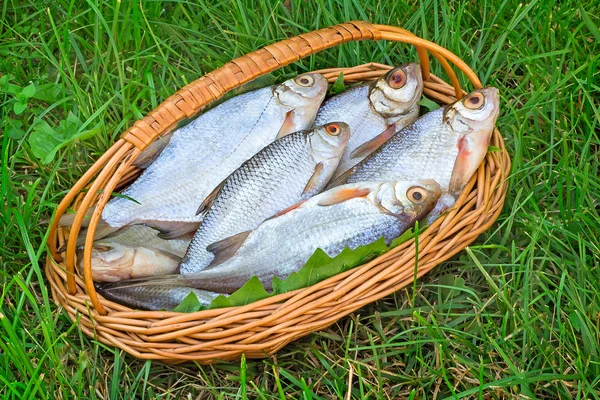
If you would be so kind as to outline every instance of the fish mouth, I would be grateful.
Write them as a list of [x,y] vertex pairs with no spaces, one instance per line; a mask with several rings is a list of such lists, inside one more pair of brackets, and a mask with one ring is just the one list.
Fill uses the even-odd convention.
[[494,108],[497,109],[499,108],[500,97],[499,96],[499,90],[495,87],[486,87],[481,90],[486,98],[491,100]]

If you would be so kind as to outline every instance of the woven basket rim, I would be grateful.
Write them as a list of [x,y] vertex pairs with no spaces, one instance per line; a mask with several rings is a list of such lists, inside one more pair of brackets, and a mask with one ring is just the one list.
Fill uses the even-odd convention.
[[[90,257],[94,231],[104,205],[115,188],[131,182],[140,171],[130,165],[143,149],[158,137],[171,131],[180,119],[194,117],[208,104],[230,90],[259,76],[311,54],[347,41],[387,39],[412,44],[417,48],[424,78],[424,95],[446,105],[464,94],[448,60],[464,72],[476,88],[482,86],[475,73],[454,54],[403,29],[359,21],[353,21],[287,39],[239,58],[187,85],[134,125],[88,170],[65,197],[57,209],[48,242],[50,252],[46,261],[46,272],[55,302],[64,308],[73,321],[78,321],[83,332],[103,343],[118,347],[139,358],[175,363],[191,360],[206,363],[237,358],[243,353],[249,358],[267,357],[294,339],[323,328],[364,305],[397,291],[466,247],[493,223],[501,212],[506,194],[510,160],[500,133],[495,129],[490,143],[501,151],[489,153],[458,199],[455,206],[419,235],[418,269],[415,275],[415,240],[409,240],[368,263],[303,289],[277,295],[244,306],[182,314],[169,311],[136,311],[98,296],[92,283]],[[352,67],[337,67],[318,70],[332,83],[343,70],[345,83],[374,80],[393,67],[372,62]],[[91,219],[84,249],[84,277],[75,272],[75,242],[85,214],[92,204],[98,204]],[[448,75],[452,85],[430,73],[427,51],[438,60]],[[57,227],[57,221],[69,206],[78,212],[71,230]],[[57,249],[65,245],[67,250],[61,254]]]

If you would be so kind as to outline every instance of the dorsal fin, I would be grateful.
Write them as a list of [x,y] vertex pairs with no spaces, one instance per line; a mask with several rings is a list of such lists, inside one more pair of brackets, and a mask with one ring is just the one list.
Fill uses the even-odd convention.
[[214,259],[205,269],[221,264],[234,256],[253,230],[249,230],[226,238],[220,241],[209,244],[206,248],[206,250],[212,253],[215,257]]
[[228,177],[216,186],[208,195],[203,201],[199,207],[196,213],[196,215],[207,212],[208,210],[212,205],[218,196],[218,195],[222,189],[225,185],[229,177]]
[[162,221],[152,221],[144,221],[144,225],[151,227],[160,231],[160,232],[157,236],[162,239],[169,240],[181,237],[194,232],[199,228],[201,222],[192,221],[190,222]]
[[294,127],[294,123],[295,111],[291,110],[286,113],[286,116],[284,120],[276,137],[276,139],[280,139],[282,137],[286,136],[286,135],[295,131]]
[[395,124],[391,124],[389,127],[372,139],[364,143],[358,147],[350,154],[350,158],[354,160],[354,159],[365,158],[391,138],[396,132],[396,128]]
[[327,206],[340,203],[347,200],[354,198],[365,197],[371,193],[371,189],[361,188],[343,188],[331,190],[323,194],[323,197],[319,200],[318,205],[323,206]]

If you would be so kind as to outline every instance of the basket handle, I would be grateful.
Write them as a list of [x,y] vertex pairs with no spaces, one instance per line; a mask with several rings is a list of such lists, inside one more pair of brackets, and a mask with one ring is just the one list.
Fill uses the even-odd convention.
[[299,35],[270,45],[235,59],[180,89],[142,119],[135,122],[107,152],[85,173],[58,205],[50,232],[48,246],[53,259],[58,262],[63,260],[58,251],[57,226],[60,219],[75,198],[98,172],[98,176],[85,195],[69,232],[65,260],[67,287],[71,294],[76,294],[75,267],[76,240],[89,207],[97,201],[97,208],[91,217],[84,248],[84,275],[87,292],[94,307],[99,314],[105,315],[106,311],[98,299],[91,276],[91,245],[94,239],[94,232],[101,215],[101,211],[121,178],[137,155],[160,135],[171,129],[184,117],[191,118],[200,112],[206,105],[219,98],[228,91],[263,75],[317,52],[347,42],[363,40],[390,40],[414,45],[418,53],[424,81],[430,80],[430,66],[427,52],[431,53],[441,64],[451,81],[457,99],[464,95],[458,80],[448,61],[460,69],[469,79],[475,88],[481,88],[481,82],[469,66],[451,52],[404,29],[385,25],[374,25],[364,21],[352,21]]

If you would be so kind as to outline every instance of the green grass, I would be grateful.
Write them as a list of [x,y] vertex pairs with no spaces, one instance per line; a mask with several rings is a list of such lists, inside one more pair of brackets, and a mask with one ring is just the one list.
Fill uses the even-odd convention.
[[[86,398],[340,398],[500,398],[600,399],[600,204],[600,82],[600,3],[593,0],[574,1],[492,2],[426,0],[418,2],[330,0],[274,2],[264,5],[246,0],[224,1],[141,1],[55,0],[37,2],[8,0],[0,1],[0,84],[0,112],[4,127],[1,134],[0,227],[0,394],[7,399]],[[135,359],[86,337],[53,302],[42,270],[48,226],[43,223],[72,184],[121,132],[178,88],[235,57],[293,35],[354,18],[402,26],[455,52],[476,70],[485,84],[501,87],[502,111],[498,123],[514,162],[505,208],[497,223],[473,245],[407,289],[365,307],[328,328],[288,345],[273,358],[202,367],[192,364],[175,367]],[[398,44],[362,42],[342,45],[286,67],[280,74],[374,61],[396,64],[415,59],[415,51]],[[53,134],[58,145],[66,138],[78,137],[51,157],[52,147],[42,146]],[[434,63],[434,72],[443,76],[439,65]]]

